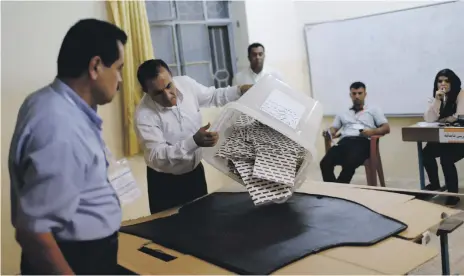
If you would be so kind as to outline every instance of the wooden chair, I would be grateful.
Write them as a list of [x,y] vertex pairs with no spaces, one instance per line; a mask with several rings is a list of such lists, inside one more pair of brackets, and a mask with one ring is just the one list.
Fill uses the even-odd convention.
[[[375,135],[377,136],[371,136],[370,145],[370,156],[363,164],[365,168],[367,182],[369,186],[377,186],[377,176],[378,174],[380,185],[385,188],[385,183],[383,169],[380,155],[379,146],[379,141],[382,136]],[[325,147],[326,153],[331,147],[331,141],[329,137],[324,136],[325,142]],[[341,135],[338,135],[334,138],[337,138]]]

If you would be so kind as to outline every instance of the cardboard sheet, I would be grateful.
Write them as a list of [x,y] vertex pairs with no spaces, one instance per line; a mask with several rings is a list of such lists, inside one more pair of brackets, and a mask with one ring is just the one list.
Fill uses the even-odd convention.
[[[309,256],[288,265],[274,272],[273,275],[377,275],[381,274],[404,275],[438,255],[438,250],[396,238],[391,238],[385,241],[370,247],[345,247],[328,250],[326,254],[322,253]],[[168,262],[163,261],[141,252],[137,250],[150,241],[120,232],[120,246],[118,258],[118,263],[127,269],[141,275],[229,275],[234,273],[189,255],[185,255],[153,243],[146,246],[176,257],[176,259]]]
[[[416,244],[411,241],[397,238],[390,238],[371,247],[342,247],[333,249],[304,258],[276,271],[274,274],[299,275],[322,275],[362,275],[387,274],[404,275],[439,254],[437,249]],[[324,194],[354,200],[378,212],[387,214],[408,224],[408,229],[399,235],[409,239],[420,235],[441,222],[441,218],[435,215],[444,212],[451,214],[450,210],[459,214],[459,210],[447,208],[439,205],[416,200],[412,196],[374,190],[358,189],[343,184],[309,181],[303,185],[299,191],[317,194]],[[130,270],[140,274],[168,274],[223,275],[232,273],[191,256],[179,253],[152,243],[146,246],[155,248],[177,257],[175,261],[165,262],[138,251],[148,240],[126,234],[120,233],[120,247],[118,259],[120,264]],[[125,221],[123,225],[129,225],[162,217],[177,213],[177,208],[168,211],[134,220]],[[246,191],[245,187],[237,183],[220,188],[220,192],[231,192]]]
[[310,195],[299,193],[294,195],[285,204],[256,207],[250,202],[246,193],[216,193],[180,208],[179,215],[121,228],[121,232],[137,235],[207,261],[239,274],[268,274],[303,257],[320,252],[330,248],[346,245],[369,246],[394,235],[406,228],[404,224],[374,212],[354,202],[331,197]]

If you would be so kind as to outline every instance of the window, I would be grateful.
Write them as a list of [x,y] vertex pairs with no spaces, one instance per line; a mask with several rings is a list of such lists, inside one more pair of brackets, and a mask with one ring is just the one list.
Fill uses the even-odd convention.
[[200,83],[207,86],[225,87],[232,84],[236,61],[232,43],[232,21],[229,15],[229,1],[146,1],[147,13],[151,31],[151,35],[155,57],[162,59],[170,66],[174,75],[188,75]]

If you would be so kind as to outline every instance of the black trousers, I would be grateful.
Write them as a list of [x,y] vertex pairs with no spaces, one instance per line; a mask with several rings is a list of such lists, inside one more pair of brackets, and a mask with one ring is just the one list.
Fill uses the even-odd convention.
[[[345,137],[338,142],[338,145],[331,147],[321,161],[320,165],[323,181],[327,182],[350,183],[356,169],[364,163],[367,158],[368,160],[370,153],[370,140],[363,137]],[[342,166],[342,170],[339,176],[336,179],[334,172],[334,168],[338,165]]]
[[[114,275],[118,274],[117,256],[118,252],[118,235],[117,232],[110,236],[102,239],[87,241],[57,241],[61,251],[74,273],[78,275]],[[21,275],[39,275],[44,273],[31,266],[28,260],[36,256],[28,256],[23,252],[21,256]]]
[[464,144],[438,143],[428,142],[423,150],[423,164],[428,175],[431,185],[438,188],[440,185],[437,162],[435,158],[439,157],[445,180],[446,187],[448,192],[457,193],[458,191],[458,175],[455,163],[464,158]]
[[188,173],[180,175],[176,175],[158,172],[148,167],[147,168],[147,176],[148,192],[150,211],[152,214],[178,206],[182,205],[207,194],[207,187],[204,169],[203,165],[200,163],[194,170]]

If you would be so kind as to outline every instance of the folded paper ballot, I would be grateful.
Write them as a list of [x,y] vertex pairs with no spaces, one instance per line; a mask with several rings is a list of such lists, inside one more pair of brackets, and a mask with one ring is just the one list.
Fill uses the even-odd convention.
[[255,205],[260,205],[265,203],[276,202],[280,203],[291,197],[296,175],[306,155],[306,150],[295,142],[279,132],[263,124],[249,116],[242,114],[235,123],[231,134],[217,151],[216,156],[223,158],[228,160],[229,171],[241,178]]

